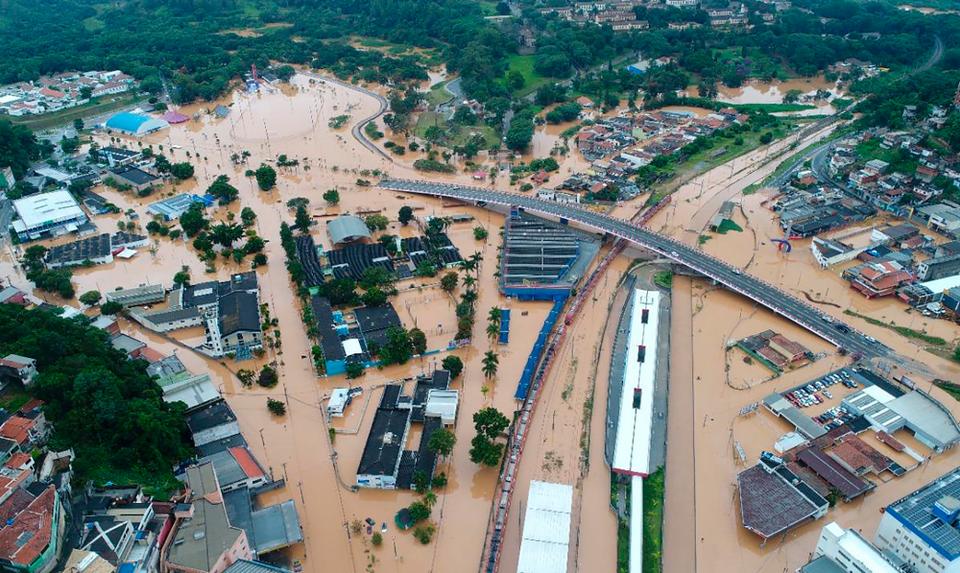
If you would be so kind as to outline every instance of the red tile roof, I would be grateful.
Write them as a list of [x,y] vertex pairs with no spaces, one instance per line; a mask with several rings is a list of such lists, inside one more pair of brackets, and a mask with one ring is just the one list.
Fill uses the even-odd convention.
[[22,413],[27,413],[32,411],[43,406],[44,402],[39,399],[33,398],[24,404],[18,411]]
[[18,416],[14,416],[5,421],[0,427],[0,437],[16,441],[18,444],[23,445],[29,441],[29,430],[37,423],[33,420]]
[[253,478],[265,476],[263,469],[257,463],[250,453],[248,449],[244,447],[233,447],[228,449],[248,478]]
[[32,458],[29,454],[22,452],[17,452],[4,463],[4,467],[14,469],[19,469],[23,468],[29,464]]
[[144,347],[140,352],[139,357],[151,363],[157,362],[161,360],[165,357],[162,353],[156,350],[149,347]]
[[808,349],[801,344],[795,341],[789,339],[780,334],[777,334],[771,338],[771,342],[791,353],[791,356],[787,358],[792,358],[793,356],[807,353]]
[[45,87],[40,90],[41,95],[48,97],[61,99],[66,97],[66,93],[47,87]]
[[[0,558],[7,559],[15,564],[30,565],[46,549],[50,542],[56,501],[55,488],[51,485],[39,496],[31,501],[27,507],[12,517],[13,523],[0,530]],[[15,500],[11,496],[3,505]]]

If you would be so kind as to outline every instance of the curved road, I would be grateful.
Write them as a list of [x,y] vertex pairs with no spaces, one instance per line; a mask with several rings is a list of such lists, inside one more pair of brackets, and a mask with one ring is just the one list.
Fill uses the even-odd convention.
[[913,75],[919,72],[926,71],[928,70],[938,63],[942,59],[944,48],[943,42],[939,36],[934,36],[935,42],[934,51],[929,59],[925,63],[914,70],[910,75]]
[[596,213],[568,205],[507,193],[473,187],[422,181],[384,179],[379,186],[390,190],[455,199],[483,206],[490,204],[520,207],[527,210],[573,221],[627,240],[702,274],[764,306],[839,347],[867,358],[891,356],[892,352],[889,348],[833,318],[825,320],[821,311],[773,285],[750,275],[724,262],[674,239],[635,225],[628,221]]
[[377,112],[367,117],[362,119],[352,127],[351,133],[354,138],[366,148],[393,163],[393,159],[389,154],[379,147],[367,137],[363,129],[367,124],[383,115],[387,110],[389,106],[388,100],[381,95],[377,93],[362,87],[348,83],[332,77],[313,74],[305,74],[311,77],[355,91],[373,98],[377,100],[379,107]]

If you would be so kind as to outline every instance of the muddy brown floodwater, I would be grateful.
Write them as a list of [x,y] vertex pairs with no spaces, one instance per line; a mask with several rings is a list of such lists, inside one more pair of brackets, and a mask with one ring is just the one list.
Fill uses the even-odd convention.
[[[305,543],[287,551],[287,558],[301,560],[306,571],[438,571],[471,570],[479,563],[497,472],[470,462],[468,452],[474,411],[491,405],[510,415],[517,406],[512,393],[550,304],[513,301],[501,297],[495,286],[497,247],[504,216],[474,207],[444,205],[440,200],[398,195],[356,184],[362,169],[382,169],[397,177],[424,177],[410,167],[390,162],[363,147],[349,135],[352,124],[378,110],[375,99],[306,75],[297,75],[291,85],[254,94],[237,92],[216,102],[182,107],[194,119],[138,141],[121,136],[96,135],[101,146],[118,142],[132,147],[151,145],[173,161],[189,161],[196,166],[196,180],[168,185],[159,193],[144,199],[103,187],[95,189],[122,209],[138,212],[141,228],[148,220],[144,209],[152,200],[182,192],[202,192],[219,174],[227,174],[240,192],[239,202],[213,212],[218,221],[246,206],[257,212],[256,231],[267,240],[268,266],[258,269],[262,299],[279,322],[281,347],[258,361],[219,363],[187,349],[203,336],[198,330],[174,333],[175,339],[156,335],[124,320],[122,330],[145,340],[160,352],[177,353],[192,370],[209,372],[238,416],[242,430],[255,454],[276,478],[286,478],[286,487],[263,495],[265,504],[293,498],[303,524]],[[401,205],[414,205],[418,216],[461,213],[475,216],[475,222],[451,225],[448,235],[465,256],[479,251],[485,260],[480,266],[477,335],[472,346],[455,352],[465,360],[464,374],[454,383],[462,392],[455,450],[439,469],[449,475],[449,485],[439,493],[432,519],[438,526],[433,543],[424,546],[393,526],[394,513],[417,497],[411,492],[363,490],[353,494],[339,482],[352,483],[382,384],[436,369],[445,353],[378,370],[373,368],[353,384],[364,387],[364,396],[350,407],[347,416],[332,423],[340,431],[331,447],[322,413],[324,398],[334,388],[348,385],[346,379],[316,377],[309,358],[311,345],[300,320],[300,304],[289,282],[279,239],[280,223],[294,219],[285,202],[300,196],[311,199],[311,209],[321,222],[311,231],[317,243],[330,248],[321,214],[379,210],[394,220]],[[215,272],[209,273],[185,241],[159,237],[130,260],[75,271],[74,280],[78,293],[159,282],[169,286],[176,271],[187,268],[194,282],[224,278],[249,266],[218,259]],[[431,349],[444,349],[455,330],[454,300],[437,287],[435,278],[404,282],[394,303],[406,327],[422,327]],[[273,389],[243,388],[232,374],[239,368],[254,368],[277,360],[281,383]],[[487,310],[495,306],[512,308],[510,344],[493,346],[483,335]],[[262,193],[244,171],[272,162],[281,154],[300,162],[296,167],[279,167],[277,188]],[[353,535],[348,523],[369,517],[389,525],[383,546],[374,549],[367,534]],[[22,288],[31,287],[15,264],[9,245],[0,259],[0,273]],[[567,442],[560,479],[573,483],[577,472],[578,438]],[[602,322],[579,321],[573,341],[592,349]],[[494,380],[484,380],[479,359],[488,348],[499,353],[500,369]],[[585,385],[579,383],[570,400],[570,424],[579,419]],[[267,396],[287,401],[287,415],[273,418],[266,409]],[[113,232],[125,215],[95,217],[100,232]],[[338,208],[326,208],[320,194],[335,186],[342,194]],[[564,126],[543,127],[539,140],[552,148]],[[220,102],[231,107],[230,115],[220,120],[206,112]],[[338,131],[328,127],[329,119],[347,113],[352,119]],[[489,239],[482,243],[472,237],[475,224],[489,229]],[[586,381],[593,360],[582,358],[577,379]],[[404,236],[416,233],[393,222],[387,232]],[[249,152],[247,164],[234,166],[230,155]],[[561,169],[574,170],[582,159],[567,157]],[[470,183],[470,174],[459,173],[443,179]],[[504,561],[504,571],[516,566],[516,554]],[[492,184],[507,189],[508,177],[499,177]],[[566,346],[564,360],[570,360],[575,346]],[[615,524],[606,523],[615,539]],[[57,297],[36,293],[55,303]],[[331,459],[337,459],[339,480]]]
[[[209,372],[238,416],[242,430],[259,460],[287,486],[264,495],[267,503],[289,498],[297,502],[306,542],[287,551],[288,558],[301,560],[306,571],[473,571],[479,563],[497,474],[468,460],[473,412],[489,404],[510,415],[517,406],[512,393],[550,304],[505,300],[494,287],[501,215],[474,207],[446,205],[437,199],[405,196],[356,185],[361,170],[382,169],[394,177],[425,178],[408,165],[416,155],[394,163],[361,146],[349,133],[353,124],[379,109],[372,97],[301,74],[288,86],[255,94],[237,92],[219,101],[180,109],[195,119],[142,140],[175,161],[189,160],[196,166],[196,179],[163,188],[162,195],[203,191],[219,174],[228,174],[241,195],[230,211],[249,206],[257,213],[256,230],[267,242],[268,267],[258,269],[262,298],[279,322],[281,346],[259,361],[221,363],[196,354],[184,345],[197,342],[203,333],[193,329],[166,339],[123,321],[123,329],[164,352],[176,352],[191,370]],[[340,481],[351,484],[383,384],[435,369],[445,352],[380,370],[372,369],[356,382],[365,392],[333,426],[339,431],[331,445],[322,413],[325,396],[346,379],[316,377],[309,360],[311,344],[301,323],[299,303],[288,279],[279,238],[280,223],[294,219],[284,204],[293,197],[307,197],[319,222],[311,232],[318,244],[330,247],[321,215],[379,209],[393,220],[402,204],[414,205],[418,216],[469,213],[476,221],[451,225],[449,237],[465,256],[480,251],[478,318],[473,346],[456,351],[465,361],[464,374],[454,383],[462,392],[455,451],[440,466],[450,480],[432,513],[438,529],[432,544],[422,545],[393,526],[394,513],[417,497],[410,492],[364,490],[353,494]],[[735,509],[733,443],[740,441],[751,463],[784,429],[762,412],[749,419],[733,419],[741,407],[771,391],[843,363],[824,343],[734,295],[696,280],[677,279],[674,295],[664,557],[667,571],[720,571],[743,571],[779,571],[797,566],[812,548],[818,525],[808,526],[791,535],[802,540],[763,548],[738,526]],[[518,501],[524,502],[529,479],[544,479],[576,485],[570,570],[609,571],[615,568],[616,521],[609,505],[609,473],[602,460],[603,409],[585,417],[585,403],[604,404],[609,360],[608,308],[615,296],[615,285],[632,255],[628,253],[614,261],[576,321],[546,382],[520,469]],[[805,292],[884,320],[897,320],[955,339],[952,326],[905,314],[891,301],[865,301],[849,293],[834,270],[819,272],[804,241],[795,243],[793,254],[781,255],[768,242],[779,234],[773,216],[762,204],[767,195],[760,193],[745,198],[737,219],[745,231],[714,237],[702,247],[798,294]],[[693,244],[715,210],[774,169],[773,157],[792,140],[756,150],[681,186],[673,203],[649,225]],[[186,267],[195,281],[225,278],[247,266],[220,259],[209,274],[189,244],[160,237],[131,260],[74,271],[77,293],[159,282],[169,286],[175,273]],[[725,355],[725,341],[771,327],[828,354],[823,360],[771,382],[760,382]],[[431,349],[444,349],[455,327],[454,302],[428,278],[402,283],[395,305],[405,325],[423,328]],[[873,529],[878,508],[956,463],[950,453],[834,514],[845,525]],[[920,358],[948,377],[959,369],[891,333],[853,320],[859,327],[907,355]],[[281,383],[271,390],[242,388],[231,372],[277,360]],[[510,344],[499,346],[483,337],[484,315],[494,305],[512,308]],[[277,188],[263,193],[244,172],[283,154],[300,165],[280,168]],[[502,571],[515,571],[522,515],[518,502],[510,516],[501,563]],[[367,534],[353,535],[348,523],[369,517],[389,525],[383,546],[374,549]],[[159,195],[141,199],[106,188],[96,189],[123,210],[133,209],[146,224],[145,206]],[[15,264],[12,246],[0,252],[0,274],[22,289],[32,287]],[[538,127],[534,153],[550,151],[566,126]],[[489,348],[500,354],[497,378],[485,381],[479,360]],[[561,157],[560,178],[587,165],[577,153]],[[267,396],[287,401],[287,415],[272,417],[265,406]],[[320,195],[334,186],[341,191],[340,206],[328,209]],[[124,215],[95,217],[101,232],[112,232]],[[475,185],[466,169],[433,178]],[[219,102],[232,107],[224,120],[206,113]],[[616,209],[616,216],[629,216],[639,208],[642,198]],[[338,131],[328,127],[329,119],[346,113],[352,118]],[[486,243],[474,240],[472,226],[482,224],[490,233]],[[416,232],[392,222],[387,232],[406,236]],[[484,184],[509,191],[507,175]],[[231,154],[250,153],[246,165],[233,166]],[[579,442],[585,434],[593,441],[587,458]],[[224,220],[228,209],[218,207],[213,217]],[[136,148],[140,143],[121,136],[119,142]],[[99,134],[98,142],[109,145],[110,135]]]
[[[848,363],[832,346],[739,296],[699,280],[677,278],[674,283],[672,320],[670,397],[664,559],[665,571],[719,571],[715,564],[724,563],[723,571],[792,571],[807,560],[824,521],[808,524],[761,549],[759,540],[740,526],[735,474],[756,461],[762,450],[769,450],[780,435],[792,429],[763,410],[746,417],[738,417],[741,407],[761,400],[766,395],[809,380]],[[792,241],[792,253],[779,252],[770,241],[783,236],[773,212],[768,207],[774,191],[769,189],[743,197],[742,189],[768,175],[779,161],[765,163],[763,148],[689,182],[678,190],[671,205],[657,216],[649,225],[780,286],[799,297],[812,300],[824,313],[838,316],[908,357],[924,364],[928,372],[950,380],[960,373],[960,366],[889,330],[842,313],[846,308],[889,324],[904,325],[946,339],[951,349],[959,339],[956,325],[906,312],[906,306],[894,299],[866,300],[839,278],[844,266],[822,270],[812,256],[809,240]],[[772,379],[743,363],[741,356],[725,349],[728,342],[770,328],[826,355],[813,364]],[[882,507],[957,465],[957,453],[948,452],[902,477],[880,485],[875,492],[851,504],[841,504],[826,517],[873,536]],[[741,204],[732,217],[744,230],[721,235],[705,231],[708,220],[726,199]],[[957,415],[960,405],[921,375],[915,378]],[[734,453],[737,443],[746,451],[746,461],[742,464]],[[799,148],[830,133],[826,130],[801,143]],[[894,375],[903,372],[897,364],[886,364]],[[887,219],[881,217],[862,226],[880,225]],[[701,245],[700,236],[710,237]]]
[[[820,75],[810,78],[797,78],[784,81],[774,80],[767,82],[756,80],[749,80],[742,86],[738,88],[731,88],[721,84],[717,85],[718,94],[716,100],[736,104],[771,104],[784,103],[784,99],[790,90],[798,90],[801,94],[801,103],[807,103],[816,107],[814,109],[791,113],[791,115],[804,115],[831,114],[836,111],[828,101],[806,99],[819,91],[827,92],[833,97],[842,97],[843,92],[837,88],[836,83],[828,81],[824,76]],[[691,92],[695,95],[699,95],[699,88],[692,88]]]

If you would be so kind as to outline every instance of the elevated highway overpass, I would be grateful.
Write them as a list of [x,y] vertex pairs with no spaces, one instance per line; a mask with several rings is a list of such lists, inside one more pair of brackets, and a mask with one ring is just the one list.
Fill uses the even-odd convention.
[[695,271],[750,299],[850,353],[867,358],[892,356],[892,350],[837,319],[826,316],[820,310],[775,286],[688,245],[625,220],[585,210],[576,206],[482,188],[426,181],[383,179],[379,186],[393,191],[447,198],[481,206],[494,205],[521,208],[528,211],[567,220],[621,238]]

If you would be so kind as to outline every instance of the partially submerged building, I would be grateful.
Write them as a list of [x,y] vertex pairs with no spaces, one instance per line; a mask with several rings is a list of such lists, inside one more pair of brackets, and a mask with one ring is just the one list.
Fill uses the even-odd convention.
[[327,229],[331,242],[336,245],[348,243],[364,239],[369,239],[371,236],[370,231],[363,219],[355,215],[347,214],[338,217],[328,222]]
[[45,237],[53,237],[79,231],[81,227],[88,223],[88,218],[72,195],[66,190],[35,194],[13,201],[13,207],[17,215],[11,226],[21,241],[39,239]]
[[514,207],[505,221],[503,253],[500,265],[500,289],[506,296],[514,296],[523,300],[553,300],[566,298],[570,290],[581,280],[589,265],[598,252],[600,243],[595,235],[571,228],[565,224],[553,222],[527,213]]
[[880,573],[902,573],[904,562],[895,556],[883,552],[864,538],[855,529],[845,529],[835,522],[831,522],[823,527],[810,562],[800,568],[797,573],[857,573],[861,572]]
[[875,542],[880,549],[894,554],[912,565],[916,573],[940,573],[956,570],[960,562],[960,469],[955,469],[885,508],[876,533]]
[[213,281],[190,285],[183,285],[171,292],[171,301],[167,308],[152,311],[131,313],[131,318],[152,330],[163,332],[203,325],[206,331],[205,342],[196,349],[216,358],[232,352],[240,359],[250,356],[251,350],[262,347],[263,338],[261,328],[259,291],[256,273],[252,271],[233,275],[230,280],[221,282]]
[[108,130],[115,131],[137,137],[141,137],[168,127],[170,126],[165,120],[151,117],[147,115],[143,114],[128,112],[121,112],[112,116],[106,121],[105,126]]
[[44,263],[49,268],[57,268],[93,264],[105,264],[113,262],[114,257],[118,256],[122,258],[135,253],[134,249],[145,246],[149,243],[149,239],[145,236],[121,232],[111,235],[106,233],[51,247],[47,251],[44,257]]
[[960,440],[960,427],[948,409],[931,396],[917,389],[904,393],[888,386],[872,385],[845,397],[842,403],[853,413],[864,416],[875,430],[891,434],[901,429],[909,430],[918,441],[938,452],[954,447]]
[[162,302],[166,296],[166,292],[163,286],[159,284],[146,284],[136,287],[109,291],[104,294],[105,299],[109,302],[116,302],[127,308],[134,306],[148,305]]
[[829,507],[829,502],[794,474],[779,457],[764,453],[757,464],[739,473],[737,477],[737,485],[742,525],[765,541],[782,534],[808,521],[815,520],[825,515]]
[[[432,480],[436,465],[436,454],[428,449],[428,443],[434,432],[446,425],[452,424],[456,417],[458,394],[448,389],[451,374],[444,370],[436,370],[430,375],[418,377],[412,396],[402,395],[403,385],[391,384],[385,387],[370,430],[358,468],[356,482],[358,487],[385,489],[410,489],[419,473],[428,481]],[[404,450],[412,423],[423,423],[417,450]]]
[[177,219],[189,209],[193,204],[197,203],[206,207],[213,204],[213,199],[199,196],[195,194],[182,193],[174,196],[157,201],[148,205],[147,210],[148,214],[161,217],[166,221],[172,221]]

